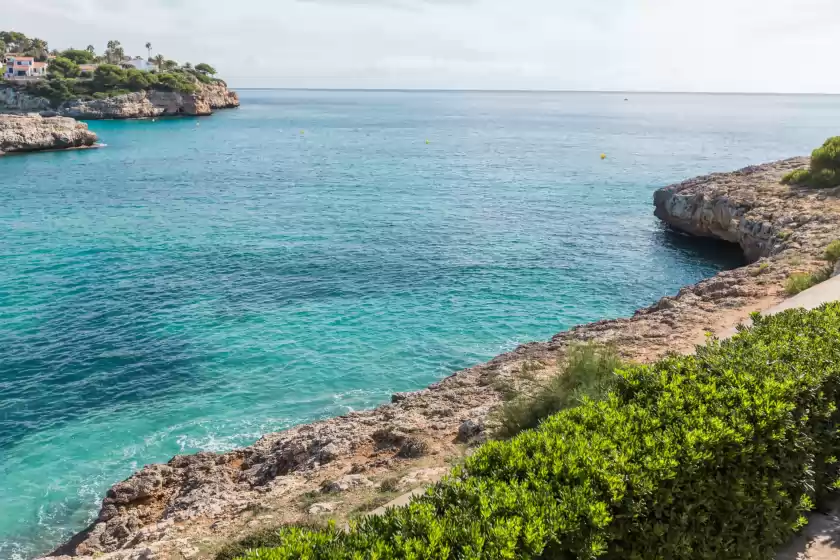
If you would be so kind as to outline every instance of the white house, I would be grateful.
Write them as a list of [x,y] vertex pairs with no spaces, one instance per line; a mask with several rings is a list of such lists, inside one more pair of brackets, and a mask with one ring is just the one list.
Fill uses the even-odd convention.
[[125,60],[121,62],[121,65],[126,68],[131,67],[143,71],[150,71],[156,69],[155,65],[151,63],[146,60],[137,58],[139,59]]
[[24,56],[13,53],[7,53],[4,58],[4,64],[5,68],[4,75],[5,78],[24,78],[42,76],[46,73],[46,63],[36,63],[33,57]]

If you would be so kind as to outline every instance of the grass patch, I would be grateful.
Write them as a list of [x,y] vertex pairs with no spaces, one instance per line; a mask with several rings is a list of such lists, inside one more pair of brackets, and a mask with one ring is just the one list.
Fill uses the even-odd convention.
[[400,477],[390,477],[385,479],[380,483],[379,490],[382,492],[396,492],[399,488]]
[[584,398],[601,399],[612,389],[619,379],[614,373],[623,363],[614,348],[592,343],[571,345],[567,351],[566,362],[560,367],[558,372],[546,381],[536,384],[536,387],[527,393],[512,396],[493,414],[493,422],[496,426],[492,433],[496,439],[506,439],[516,435],[524,430],[536,428],[544,419],[560,411],[578,405]]
[[794,273],[789,276],[785,283],[784,290],[789,295],[795,295],[804,291],[830,278],[833,269],[828,268],[826,269],[821,269],[812,273]]
[[751,276],[756,277],[764,273],[770,268],[770,264],[767,262],[762,262],[756,267],[752,268],[749,272]]

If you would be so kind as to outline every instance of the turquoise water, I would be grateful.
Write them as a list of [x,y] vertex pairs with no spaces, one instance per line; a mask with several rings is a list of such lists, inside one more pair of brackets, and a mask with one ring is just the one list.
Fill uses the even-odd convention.
[[91,123],[107,149],[0,158],[0,558],[26,558],[48,549],[92,520],[105,489],[146,463],[168,460],[175,453],[228,449],[255,441],[262,433],[384,402],[392,392],[414,389],[530,340],[543,339],[577,323],[624,315],[688,284],[740,263],[739,253],[724,245],[688,242],[663,230],[652,216],[651,193],[656,187],[697,174],[805,153],[838,129],[840,101],[831,97],[637,95],[554,94],[244,91],[242,108],[204,119]]

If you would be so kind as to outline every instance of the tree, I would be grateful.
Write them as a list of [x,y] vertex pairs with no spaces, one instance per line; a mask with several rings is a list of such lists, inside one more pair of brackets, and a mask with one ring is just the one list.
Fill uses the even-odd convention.
[[204,63],[200,63],[195,66],[196,70],[204,74],[209,75],[214,75],[217,73],[216,69],[208,64]]
[[78,65],[72,59],[61,57],[57,57],[48,65],[48,72],[51,76],[63,78],[74,78],[80,75],[81,71]]
[[151,57],[152,44],[151,42],[147,42],[145,45],[146,48],[148,52],[148,58],[151,59],[152,55]]
[[162,71],[162,68],[165,61],[166,60],[164,56],[160,54],[158,54],[153,58],[152,63],[153,61],[156,65],[159,72]]
[[7,46],[5,42],[1,40],[0,41],[0,54],[5,54],[7,51]]
[[126,77],[125,82],[131,91],[138,91],[146,89],[151,85],[151,80],[154,79],[154,75],[133,68],[126,71]]
[[165,70],[168,71],[174,70],[178,68],[179,66],[177,62],[172,60],[166,60],[163,64]]
[[48,46],[47,42],[41,39],[37,38],[32,38],[30,47],[32,55],[38,58],[43,58],[45,59],[48,52]]
[[122,47],[120,41],[112,40],[107,43],[107,49],[105,55],[106,59],[109,63],[114,64],[119,63],[123,59],[124,55],[124,50]]
[[95,58],[94,54],[86,50],[68,49],[60,53],[61,57],[71,60],[77,64],[89,64],[93,62]]
[[0,40],[5,43],[8,51],[13,52],[25,52],[30,49],[31,44],[30,40],[22,33],[11,31],[0,32]]
[[99,89],[104,90],[116,88],[125,82],[126,78],[126,72],[118,66],[109,64],[103,64],[96,68],[93,78],[94,83]]
[[85,50],[95,57],[95,49],[93,45],[88,45]]
[[190,62],[186,62],[183,66],[184,68],[189,70],[192,69],[192,64]]

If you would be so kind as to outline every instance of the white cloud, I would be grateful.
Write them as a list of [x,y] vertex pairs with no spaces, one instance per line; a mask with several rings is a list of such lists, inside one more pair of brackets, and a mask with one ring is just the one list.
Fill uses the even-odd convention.
[[211,62],[233,86],[524,89],[628,89],[635,90],[840,92],[840,74],[829,71],[823,55],[836,47],[834,24],[840,17],[840,3],[835,0],[531,0],[241,0],[237,2],[213,0],[151,0],[127,4],[110,0],[6,0],[2,26],[49,40],[52,47],[96,45],[101,50],[109,39],[119,39],[131,54],[145,54],[144,43],[150,40],[158,51],[179,61]]

